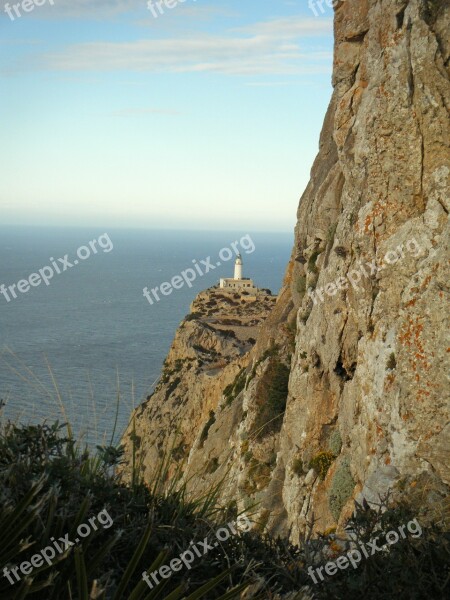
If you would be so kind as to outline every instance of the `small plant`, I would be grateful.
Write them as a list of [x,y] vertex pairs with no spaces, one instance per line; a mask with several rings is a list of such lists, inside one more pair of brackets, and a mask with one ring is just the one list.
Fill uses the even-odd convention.
[[324,480],[329,469],[331,465],[335,459],[335,455],[330,452],[324,451],[318,454],[310,461],[309,466],[310,470],[312,468],[316,471],[319,476],[321,480]]
[[297,282],[297,292],[302,295],[304,295],[306,291],[306,276],[302,275],[298,277]]
[[397,365],[396,360],[395,353],[391,353],[388,359],[386,364],[386,368],[390,370],[394,370],[395,369]]
[[320,251],[316,250],[311,255],[308,261],[308,270],[313,273],[318,273],[318,270],[316,264],[318,258],[321,253]]
[[329,508],[336,522],[338,521],[342,509],[352,494],[355,486],[355,483],[351,474],[348,458],[345,458],[338,467],[332,479],[331,485],[328,494]]
[[300,477],[303,474],[304,470],[303,462],[300,457],[295,457],[292,463],[292,470],[294,474]]
[[340,432],[336,430],[331,433],[331,434],[328,441],[328,445],[329,449],[336,458],[339,454],[340,454],[342,446],[342,440]]

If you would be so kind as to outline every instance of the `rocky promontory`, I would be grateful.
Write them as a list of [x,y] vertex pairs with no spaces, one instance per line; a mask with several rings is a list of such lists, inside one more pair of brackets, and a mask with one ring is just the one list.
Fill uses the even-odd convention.
[[[162,375],[153,392],[142,405],[135,410],[124,440],[127,451],[127,457],[131,457],[131,439],[135,439],[143,477],[152,470],[167,450],[171,450],[174,461],[185,461],[199,449],[202,460],[197,465],[199,472],[213,473],[218,462],[217,456],[205,456],[205,443],[209,429],[215,421],[217,412],[230,404],[230,394],[222,392],[233,386],[247,365],[261,326],[275,305],[276,299],[269,290],[260,290],[255,294],[250,294],[244,290],[236,292],[214,287],[201,292],[192,303],[189,313],[179,326],[164,365]],[[216,440],[217,448],[226,443],[225,439]]]

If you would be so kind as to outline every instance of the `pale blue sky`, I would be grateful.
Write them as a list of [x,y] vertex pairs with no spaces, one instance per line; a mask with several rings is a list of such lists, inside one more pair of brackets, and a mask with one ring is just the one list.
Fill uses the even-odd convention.
[[331,92],[332,38],[332,10],[315,18],[306,1],[256,0],[226,1],[186,0],[154,19],[144,0],[55,0],[11,20],[4,11],[5,0],[0,0],[0,187],[1,222],[12,224],[59,224],[163,228],[292,230],[299,197],[307,183],[318,145],[319,134]]

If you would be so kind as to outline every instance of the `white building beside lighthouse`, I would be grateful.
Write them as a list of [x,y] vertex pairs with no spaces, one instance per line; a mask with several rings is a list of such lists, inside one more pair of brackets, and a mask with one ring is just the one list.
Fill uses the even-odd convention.
[[258,292],[258,288],[254,286],[253,280],[242,276],[243,272],[243,263],[241,255],[239,254],[236,259],[235,263],[234,272],[234,278],[220,278],[220,288],[231,291],[245,291],[251,294],[255,294]]

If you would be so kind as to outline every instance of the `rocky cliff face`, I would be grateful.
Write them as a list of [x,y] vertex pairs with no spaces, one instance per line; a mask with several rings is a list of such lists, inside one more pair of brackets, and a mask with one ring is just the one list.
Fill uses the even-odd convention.
[[[190,313],[179,327],[164,365],[164,370],[153,394],[135,411],[124,439],[127,451],[128,466],[132,465],[133,445],[134,439],[135,456],[144,477],[149,477],[167,451],[171,452],[174,462],[184,461],[188,456],[199,456],[194,462],[198,468],[197,475],[206,470],[206,480],[218,470],[217,453],[209,452],[205,446],[209,431],[220,417],[222,411],[229,415],[228,410],[245,382],[245,368],[248,364],[249,351],[255,346],[258,331],[275,304],[276,298],[267,290],[262,290],[257,294],[229,292],[219,288],[211,288],[199,294],[192,304]],[[220,440],[217,451],[227,451],[227,438]],[[225,425],[233,428],[233,419]]]
[[[134,414],[140,445],[138,455],[150,469],[158,447],[168,436],[167,424],[182,431],[182,442],[174,457],[187,457],[196,490],[225,475],[230,499],[237,498],[241,507],[259,502],[259,523],[296,541],[308,522],[314,519],[316,532],[342,522],[352,509],[354,499],[362,495],[372,501],[389,490],[409,496],[424,513],[448,508],[450,477],[450,434],[448,308],[449,275],[450,91],[450,0],[345,0],[335,7],[334,90],[309,184],[300,201],[294,248],[283,288],[273,309],[258,329],[254,346],[232,325],[238,340],[209,329],[210,323],[193,320],[183,324],[167,361],[172,370],[176,360],[182,375],[165,373],[154,396]],[[238,298],[229,308],[226,319],[248,318]],[[205,361],[200,376],[189,363],[199,360]],[[270,305],[262,303],[258,318],[263,320]],[[193,351],[192,340],[203,349]],[[216,317],[214,305],[209,318]]]

